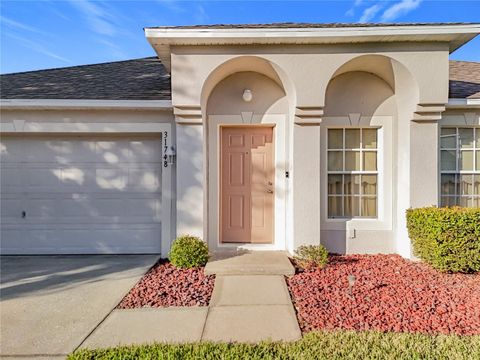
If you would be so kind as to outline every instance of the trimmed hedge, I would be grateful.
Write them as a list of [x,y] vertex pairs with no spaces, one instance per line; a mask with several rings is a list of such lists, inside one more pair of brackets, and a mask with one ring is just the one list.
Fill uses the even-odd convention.
[[459,272],[468,273],[480,271],[480,208],[471,208],[451,207],[445,208],[428,207],[407,210],[407,223],[408,231],[414,250],[414,254],[436,269],[446,272]]
[[178,268],[191,268],[205,266],[209,258],[209,254],[208,245],[202,240],[200,238],[188,235],[183,235],[185,236],[178,237],[173,243],[168,257],[171,263]]

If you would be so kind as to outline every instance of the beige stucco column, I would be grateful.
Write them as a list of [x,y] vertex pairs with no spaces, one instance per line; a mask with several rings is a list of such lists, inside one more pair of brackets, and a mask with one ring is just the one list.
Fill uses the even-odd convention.
[[174,110],[176,126],[177,147],[176,151],[177,155],[176,188],[177,201],[176,212],[177,236],[185,234],[197,236],[203,238],[204,232],[204,200],[205,196],[204,191],[204,143],[203,124],[200,106],[190,106],[188,107],[175,107]]
[[412,207],[418,207],[438,205],[438,187],[439,181],[438,177],[439,171],[438,141],[439,137],[438,128],[438,122],[441,118],[441,112],[445,109],[445,105],[439,105],[437,111],[426,114],[424,109],[420,109],[415,115],[414,121],[411,122],[411,154],[410,152],[411,181],[410,194]]
[[418,106],[411,119],[404,119],[400,113],[399,126],[397,134],[398,138],[398,146],[397,219],[396,243],[398,253],[405,257],[412,257],[412,251],[407,229],[405,211],[409,208],[413,208],[438,205],[439,173],[438,136],[438,121],[441,117],[441,113],[445,108],[444,104]]
[[295,119],[293,127],[293,159],[292,163],[293,173],[292,185],[293,197],[293,233],[294,249],[301,245],[316,245],[320,244],[320,177],[320,129],[321,117],[323,114],[323,106],[297,106],[295,113]]

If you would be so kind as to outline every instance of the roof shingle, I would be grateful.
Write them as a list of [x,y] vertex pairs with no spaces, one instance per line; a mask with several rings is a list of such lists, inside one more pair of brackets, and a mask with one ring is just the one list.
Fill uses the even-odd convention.
[[135,100],[167,100],[171,99],[170,75],[158,58],[153,57],[130,60],[61,68],[0,75],[0,97],[4,99],[81,99],[120,100],[124,99]]
[[455,22],[457,23],[376,23],[306,23],[285,22],[281,23],[250,24],[222,24],[200,25],[169,26],[147,27],[151,29],[285,29],[308,28],[349,28],[372,27],[388,27],[411,26],[428,26],[463,25],[469,25],[474,23]]
[[449,68],[450,72],[449,77],[449,98],[459,98],[480,99],[480,63],[476,62],[456,61],[451,60]]
[[[158,58],[154,57],[140,59],[71,67],[0,75],[0,98],[5,99],[77,99],[120,100],[171,100],[170,76]],[[480,62],[450,61],[450,75],[449,98],[480,98]]]

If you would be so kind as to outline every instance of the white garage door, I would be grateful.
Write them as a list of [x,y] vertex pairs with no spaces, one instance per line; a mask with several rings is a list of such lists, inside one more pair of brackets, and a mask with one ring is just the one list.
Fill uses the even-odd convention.
[[161,242],[161,139],[157,137],[101,137],[61,136],[49,137],[26,137],[2,136],[1,144],[1,254],[150,253],[159,253]]

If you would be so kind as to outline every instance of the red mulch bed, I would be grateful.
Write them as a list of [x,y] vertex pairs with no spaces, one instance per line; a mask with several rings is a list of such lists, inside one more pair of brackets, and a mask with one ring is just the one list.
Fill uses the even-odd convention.
[[185,269],[178,269],[165,260],[161,260],[148,271],[144,276],[130,291],[117,307],[122,309],[148,307],[192,306],[207,306],[210,300],[214,284],[215,276],[205,276],[203,268]]
[[[329,263],[324,269],[310,269],[287,278],[287,283],[295,305],[301,329],[305,332],[317,329],[337,329],[390,331],[401,332],[417,332],[433,334],[450,334],[467,335],[480,334],[480,274],[473,275],[465,274],[447,274],[436,271],[424,264],[406,260],[397,255],[359,255],[339,256],[335,255],[329,257]],[[356,277],[351,297],[348,291],[348,278],[350,274]]]

